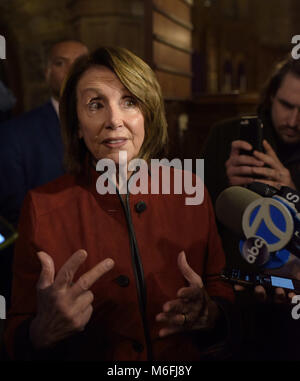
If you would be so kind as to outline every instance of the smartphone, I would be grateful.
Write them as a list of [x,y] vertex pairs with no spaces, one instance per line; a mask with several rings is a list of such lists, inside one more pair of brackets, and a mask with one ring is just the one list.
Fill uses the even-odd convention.
[[16,231],[4,218],[0,217],[0,250],[2,250],[7,247],[11,244],[16,240],[18,235]]
[[248,155],[252,155],[253,151],[256,150],[263,152],[263,147],[262,143],[263,139],[263,124],[261,120],[256,116],[242,116],[240,122],[240,134],[239,139],[249,142],[253,148],[251,151],[244,150],[240,150],[240,154]]
[[295,279],[264,274],[247,273],[242,271],[238,269],[224,269],[221,275],[222,279],[231,283],[236,284],[247,287],[253,287],[261,284],[264,288],[269,289],[273,287],[278,287],[286,289],[292,291],[296,293],[300,293],[300,281]]

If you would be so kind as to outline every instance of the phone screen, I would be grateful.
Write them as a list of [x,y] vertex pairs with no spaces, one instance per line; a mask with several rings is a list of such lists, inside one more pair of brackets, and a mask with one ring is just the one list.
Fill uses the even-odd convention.
[[5,240],[4,236],[1,234],[0,235],[0,244],[2,244]]
[[284,278],[275,276],[271,276],[271,280],[272,286],[277,287],[286,288],[294,290],[295,289],[293,283],[291,279]]

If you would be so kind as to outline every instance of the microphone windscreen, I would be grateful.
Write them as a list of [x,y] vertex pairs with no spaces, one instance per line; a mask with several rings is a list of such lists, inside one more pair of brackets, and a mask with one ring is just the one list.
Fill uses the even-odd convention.
[[248,205],[254,201],[262,197],[258,194],[247,189],[243,187],[237,186],[233,186],[228,188],[221,192],[216,201],[215,205],[216,215],[219,221],[228,228],[237,234],[241,236],[243,235],[242,220],[244,212]]

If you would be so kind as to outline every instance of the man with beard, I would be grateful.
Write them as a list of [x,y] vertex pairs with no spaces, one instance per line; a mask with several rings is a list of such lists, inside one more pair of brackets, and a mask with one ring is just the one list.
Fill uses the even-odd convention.
[[[241,119],[239,118],[219,123],[212,130],[207,139],[202,156],[205,160],[205,182],[214,203],[221,191],[230,186],[245,186],[255,181],[261,182],[275,187],[286,186],[296,190],[300,190],[300,62],[289,57],[276,66],[265,86],[258,109],[258,116],[263,124],[263,153],[255,150],[251,153],[252,147],[248,142],[240,140]],[[275,289],[271,299],[262,286],[256,286],[255,295],[262,301],[272,301],[281,303],[254,303],[248,299],[251,294],[246,297],[246,292],[237,285],[236,290],[240,291],[240,304],[245,316],[245,345],[238,357],[244,359],[286,359],[297,358],[297,351],[292,344],[284,345],[288,337],[292,337],[295,330],[295,322],[291,317],[289,301],[293,294],[284,292],[282,288]],[[241,237],[236,236],[227,228],[219,224],[219,230],[226,255],[227,267],[244,268],[245,262],[239,252],[238,244]],[[300,261],[293,255],[293,274],[284,274],[295,278],[300,270]],[[285,265],[278,271],[284,271],[290,268]],[[244,153],[249,150],[249,154]]]
[[236,185],[243,186],[255,181],[260,181],[273,186],[284,185],[296,189],[300,189],[300,118],[299,110],[300,106],[300,62],[289,57],[277,65],[265,87],[258,110],[258,115],[263,123],[263,143],[264,153],[256,151],[251,155],[240,154],[240,150],[246,150],[250,152],[252,148],[247,142],[239,140],[240,130],[240,118],[217,124],[212,130],[206,142],[203,153],[205,161],[205,183],[209,190],[214,201],[223,189],[229,186]]

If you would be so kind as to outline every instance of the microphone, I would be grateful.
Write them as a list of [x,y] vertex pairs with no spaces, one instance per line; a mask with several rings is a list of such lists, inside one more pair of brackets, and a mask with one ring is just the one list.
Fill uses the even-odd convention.
[[235,233],[239,235],[243,235],[242,223],[243,215],[245,211],[249,204],[258,199],[262,198],[261,196],[254,192],[242,187],[238,186],[233,186],[224,190],[218,197],[215,204],[216,215],[219,221]]
[[[269,187],[265,184],[261,184],[258,188],[252,185],[252,189],[258,190],[259,194],[243,187],[236,186],[228,188],[219,195],[216,202],[216,216],[221,223],[241,237],[239,244],[239,249],[242,256],[249,264],[272,268],[281,267],[288,259],[290,255],[289,248],[300,247],[300,234],[295,238],[295,225],[299,228],[298,234],[300,231],[300,218],[298,218],[294,205],[277,194],[276,188]],[[300,256],[300,250],[294,254]],[[264,198],[262,195],[272,195]]]
[[278,195],[282,197],[287,201],[294,205],[295,209],[299,212],[300,212],[300,192],[296,191],[295,190],[291,188],[286,186],[282,186],[278,192]]
[[287,186],[281,186],[279,190],[266,184],[258,182],[253,182],[246,187],[252,190],[257,193],[265,197],[272,197],[282,203],[287,207],[291,214],[293,218],[294,224],[294,230],[293,235],[291,239],[286,248],[291,252],[299,257],[300,255],[300,192],[291,188]]

